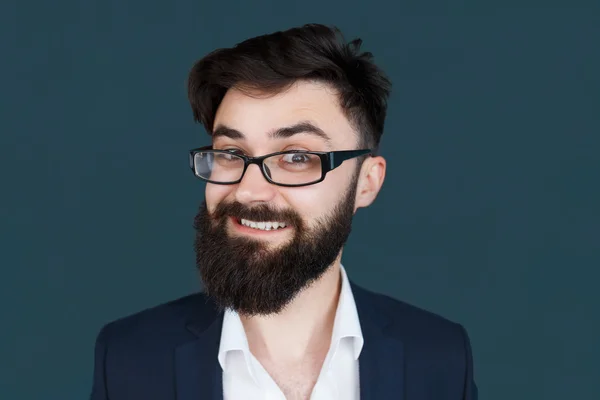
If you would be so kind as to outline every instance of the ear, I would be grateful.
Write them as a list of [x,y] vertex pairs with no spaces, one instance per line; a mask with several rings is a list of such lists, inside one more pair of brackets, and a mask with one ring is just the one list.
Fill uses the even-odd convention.
[[380,156],[375,156],[373,157],[368,157],[363,163],[361,169],[357,187],[354,213],[358,208],[370,206],[377,196],[384,182],[386,169],[386,160]]

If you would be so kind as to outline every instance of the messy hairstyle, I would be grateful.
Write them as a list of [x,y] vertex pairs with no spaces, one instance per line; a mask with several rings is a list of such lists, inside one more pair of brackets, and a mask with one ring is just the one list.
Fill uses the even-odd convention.
[[377,150],[383,132],[388,100],[392,84],[380,68],[373,63],[371,52],[360,52],[361,38],[346,43],[339,29],[318,24],[311,24],[248,39],[232,47],[215,50],[196,62],[188,77],[188,97],[193,111],[194,119],[202,124],[210,135],[212,131],[216,112],[228,89],[232,88],[269,95],[281,93],[299,80],[324,82],[333,88],[338,96],[340,106],[353,127],[359,135],[359,146]]

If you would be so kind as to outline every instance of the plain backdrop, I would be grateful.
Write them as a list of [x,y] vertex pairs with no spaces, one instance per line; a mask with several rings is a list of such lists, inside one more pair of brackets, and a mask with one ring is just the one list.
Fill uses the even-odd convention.
[[375,205],[358,213],[343,262],[354,282],[435,312],[466,326],[471,338],[481,399],[600,399],[599,229],[600,38],[598,1],[587,5],[545,3],[394,1],[247,1],[63,0],[4,2],[0,3],[0,266],[0,399],[80,400],[90,396],[94,338],[104,323],[200,289],[194,263],[192,220],[203,197],[204,186],[188,169],[187,150],[210,143],[206,134],[194,121],[186,97],[186,76],[194,62],[215,48],[230,46],[249,37],[312,22],[338,25],[349,40],[358,36],[395,83],[381,151],[388,161],[387,181]]

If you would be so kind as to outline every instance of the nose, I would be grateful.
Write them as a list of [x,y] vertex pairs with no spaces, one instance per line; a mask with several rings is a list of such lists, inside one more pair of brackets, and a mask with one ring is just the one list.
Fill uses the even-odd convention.
[[258,165],[253,164],[248,167],[242,180],[237,186],[235,194],[236,200],[244,204],[248,204],[258,202],[267,202],[271,200],[275,197],[276,191],[275,185],[268,182],[263,175]]

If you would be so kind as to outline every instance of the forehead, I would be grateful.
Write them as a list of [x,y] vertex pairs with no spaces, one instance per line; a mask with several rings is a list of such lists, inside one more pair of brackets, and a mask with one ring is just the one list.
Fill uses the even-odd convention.
[[310,123],[321,129],[331,140],[331,147],[347,147],[355,143],[357,139],[357,134],[341,109],[338,96],[335,90],[326,84],[315,82],[299,81],[283,92],[273,95],[266,95],[259,93],[250,93],[233,88],[227,91],[216,113],[214,127],[215,129],[222,125],[240,131],[248,141],[260,142],[273,140],[269,133],[281,128],[304,122]]

